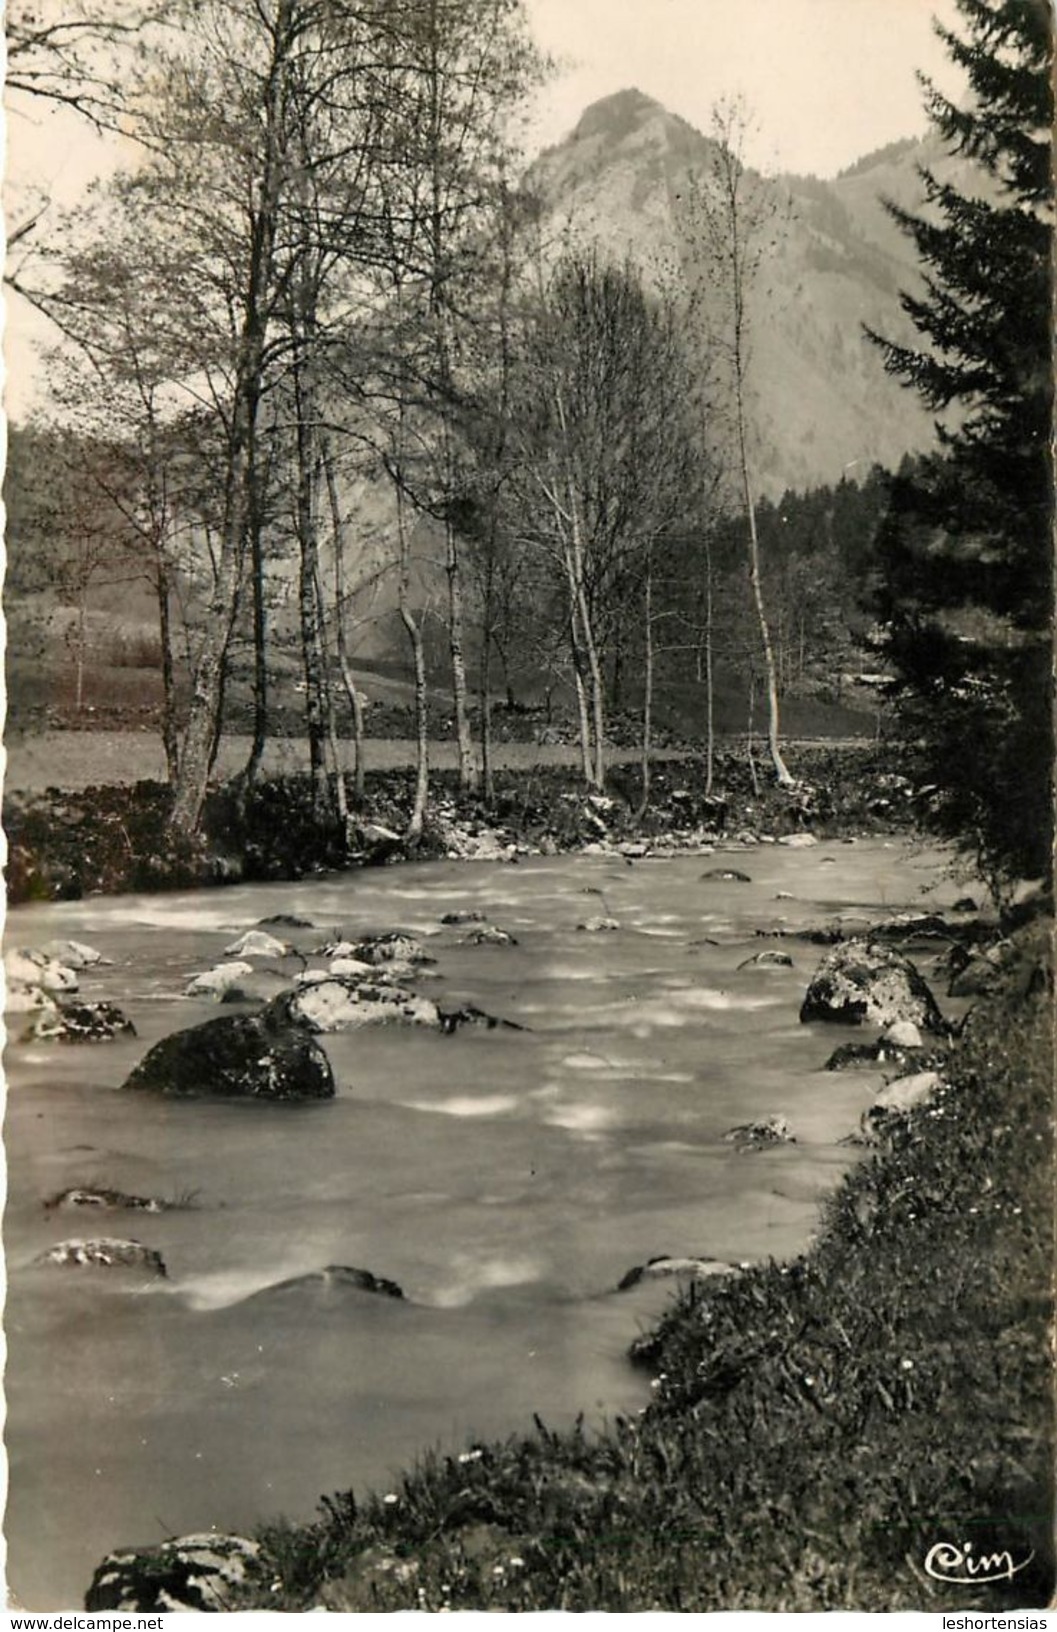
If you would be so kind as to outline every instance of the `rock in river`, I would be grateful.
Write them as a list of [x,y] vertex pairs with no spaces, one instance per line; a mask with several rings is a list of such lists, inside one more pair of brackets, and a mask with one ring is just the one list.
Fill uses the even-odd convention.
[[217,965],[210,969],[193,975],[185,989],[185,996],[209,996],[221,1000],[229,988],[245,976],[253,974],[253,966],[241,959]]
[[107,1001],[80,1003],[61,1003],[39,1013],[30,1028],[31,1035],[38,1040],[55,1040],[65,1043],[90,1043],[111,1041],[120,1036],[136,1036],[135,1027],[119,1007]]
[[736,1267],[726,1262],[703,1257],[661,1255],[650,1258],[645,1265],[635,1266],[624,1275],[616,1287],[618,1291],[628,1290],[644,1281],[673,1277],[684,1277],[698,1281],[737,1274]]
[[322,1269],[292,1277],[264,1288],[252,1295],[255,1300],[286,1294],[305,1292],[315,1295],[320,1294],[327,1296],[348,1291],[370,1293],[403,1301],[405,1295],[401,1287],[393,1281],[360,1268],[343,1265],[329,1265]]
[[281,959],[290,954],[290,945],[258,927],[247,931],[224,949],[226,955],[237,958],[262,957]]
[[768,1118],[737,1126],[729,1131],[724,1137],[727,1142],[733,1143],[741,1150],[754,1150],[777,1144],[792,1143],[796,1142],[785,1116],[774,1115]]
[[209,1533],[174,1538],[152,1546],[117,1550],[108,1554],[97,1568],[85,1598],[87,1611],[113,1610],[144,1614],[167,1612],[223,1612],[233,1608],[233,1595],[253,1577],[261,1552],[258,1543],[238,1536]]
[[741,871],[733,868],[720,867],[711,869],[701,875],[701,882],[728,882],[751,883],[750,876]]
[[70,1239],[57,1243],[38,1257],[37,1263],[67,1268],[110,1268],[143,1270],[152,1275],[165,1278],[167,1271],[160,1253],[133,1239],[109,1238],[102,1237],[93,1239]]
[[907,1019],[924,1031],[943,1036],[949,1030],[927,984],[911,961],[889,949],[862,939],[852,939],[836,947],[822,960],[811,982],[800,1011],[800,1022],[827,1021],[848,1024],[871,1024],[886,1028]]
[[355,976],[324,975],[317,979],[300,984],[296,990],[282,994],[269,1005],[264,1015],[274,1024],[300,1027],[315,1033],[330,1033],[378,1023],[408,1023],[440,1030],[442,1025],[440,1013],[433,1002],[401,986],[365,981]]
[[128,1209],[156,1213],[166,1210],[167,1204],[158,1198],[138,1196],[106,1187],[69,1187],[44,1202],[45,1210],[81,1209],[99,1211]]
[[282,1101],[326,1099],[334,1096],[335,1086],[329,1062],[318,1044],[304,1030],[280,1024],[273,1007],[262,1014],[224,1016],[170,1035],[156,1044],[126,1078],[123,1088],[150,1091],[176,1097],[214,1096]]

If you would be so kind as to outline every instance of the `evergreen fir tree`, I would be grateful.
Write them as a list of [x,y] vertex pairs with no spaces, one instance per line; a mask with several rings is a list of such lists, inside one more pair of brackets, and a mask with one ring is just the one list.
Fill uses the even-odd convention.
[[891,512],[882,534],[881,614],[890,632],[889,652],[899,677],[898,704],[903,736],[920,781],[931,785],[931,812],[940,831],[963,842],[994,881],[1049,872],[1052,820],[1050,788],[1053,753],[1050,626],[1052,599],[1052,377],[1050,347],[1052,216],[1051,135],[1053,116],[1051,15],[1048,0],[956,0],[965,25],[961,34],[939,29],[951,57],[967,74],[971,97],[958,106],[924,80],[928,112],[950,151],[976,162],[980,185],[961,189],[922,168],[925,211],[913,215],[889,203],[889,212],[915,244],[924,271],[924,292],[901,299],[923,342],[919,350],[870,335],[884,349],[886,368],[919,392],[932,409],[953,411],[939,428],[940,451],[902,471],[893,482]]

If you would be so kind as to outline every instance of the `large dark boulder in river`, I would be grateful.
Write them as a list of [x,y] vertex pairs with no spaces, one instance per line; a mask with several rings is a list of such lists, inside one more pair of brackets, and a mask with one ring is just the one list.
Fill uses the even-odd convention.
[[335,1085],[329,1062],[319,1045],[303,1029],[277,1024],[270,1009],[263,1014],[222,1016],[166,1037],[156,1044],[126,1078],[123,1088],[150,1091],[176,1097],[203,1097],[214,1096],[277,1101],[316,1100],[334,1097]]
[[109,1238],[102,1237],[93,1239],[70,1239],[57,1243],[39,1256],[37,1263],[63,1268],[120,1269],[142,1270],[151,1275],[163,1278],[168,1274],[160,1253],[133,1239]]
[[945,1035],[949,1029],[925,980],[909,960],[890,949],[863,939],[853,939],[838,946],[822,960],[811,982],[800,1011],[800,1022],[824,1021],[848,1024],[871,1024],[886,1028],[900,1021],[910,1021],[934,1035]]
[[85,1598],[86,1611],[119,1611],[144,1614],[171,1612],[225,1612],[234,1608],[237,1591],[250,1583],[257,1571],[260,1555],[259,1543],[237,1536],[210,1533],[171,1539],[148,1547],[119,1549],[107,1555],[97,1568]]

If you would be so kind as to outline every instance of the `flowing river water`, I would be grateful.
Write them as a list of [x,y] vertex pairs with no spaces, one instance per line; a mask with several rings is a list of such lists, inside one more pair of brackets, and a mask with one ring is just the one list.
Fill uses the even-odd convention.
[[[439,861],[289,884],[20,907],[8,914],[7,945],[35,946],[60,936],[94,944],[113,964],[82,972],[81,995],[119,1002],[139,1036],[82,1047],[19,1042],[20,1015],[6,1053],[8,1581],[15,1601],[34,1610],[78,1608],[96,1563],[109,1548],[212,1527],[243,1532],[268,1517],[308,1518],[323,1492],[383,1488],[422,1449],[528,1428],[535,1410],[552,1426],[639,1409],[650,1381],[626,1362],[626,1347],[671,1297],[671,1282],[614,1291],[627,1269],[659,1254],[697,1254],[737,1262],[800,1252],[852,1152],[841,1144],[878,1088],[878,1074],[821,1070],[843,1031],[798,1024],[798,1006],[821,951],[801,941],[765,942],[756,933],[927,910],[954,898],[939,855],[898,839],[637,860],[583,855],[498,864]],[[448,1006],[468,1001],[527,1029],[442,1035],[407,1027],[378,1027],[323,1038],[339,1086],[336,1100],[302,1105],[165,1100],[115,1090],[157,1038],[228,1010],[182,994],[190,975],[220,961],[227,942],[278,912],[308,917],[321,930],[282,931],[308,952],[337,927],[349,935],[401,926],[428,938],[436,977],[419,988]],[[128,1234],[161,1251],[169,1278],[148,1283],[119,1270],[61,1270],[34,1261],[60,1238]],[[161,1214],[49,1212],[43,1202],[65,1187],[91,1184],[193,1203]],[[333,1263],[363,1267],[404,1287],[404,1302],[319,1282],[276,1290],[278,1283]],[[797,1143],[743,1153],[724,1137],[733,1125],[777,1113],[787,1117]],[[517,937],[518,946],[464,946],[465,928],[441,928],[442,913],[475,908]],[[782,944],[793,968],[738,967],[762,947]],[[715,866],[739,867],[750,883],[703,878]],[[621,927],[589,934],[576,925],[604,913]]]

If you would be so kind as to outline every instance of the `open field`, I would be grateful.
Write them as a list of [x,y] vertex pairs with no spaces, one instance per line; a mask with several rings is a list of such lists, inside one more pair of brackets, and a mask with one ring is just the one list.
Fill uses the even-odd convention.
[[[57,786],[70,791],[101,785],[127,786],[141,780],[165,780],[165,760],[160,739],[150,731],[49,731],[7,743],[5,792],[31,793]],[[492,748],[495,769],[527,769],[537,766],[575,766],[580,758],[577,746],[565,744],[499,743]],[[267,776],[308,772],[308,752],[305,738],[285,738],[269,742],[264,754],[263,774]],[[416,746],[410,739],[369,739],[365,747],[368,770],[393,770],[413,766]],[[222,739],[215,774],[222,780],[235,774],[246,762],[250,746],[249,736],[233,735]],[[430,765],[437,770],[457,769],[456,743],[437,740],[430,745]],[[676,762],[700,757],[689,749],[660,749],[650,755],[654,762]],[[610,765],[639,763],[640,750],[612,747],[608,757]],[[864,739],[827,739],[826,747],[847,747]],[[351,768],[353,751],[351,741],[341,744],[345,765]],[[756,753],[761,765],[767,751],[761,744]],[[723,747],[735,747],[735,739],[726,739]],[[797,739],[786,739],[786,746],[797,746]]]
[[[130,785],[140,780],[165,780],[165,760],[160,739],[152,732],[85,731],[50,731],[7,744],[6,791],[35,792],[55,785],[71,791],[97,785]],[[571,745],[497,744],[492,754],[497,769],[525,769],[535,766],[575,765],[579,751]],[[287,738],[268,743],[262,768],[265,776],[308,772],[307,739]],[[414,764],[415,744],[408,739],[369,739],[365,749],[368,769],[389,770],[405,768]],[[220,780],[235,774],[247,761],[251,738],[239,735],[223,738],[215,771]],[[457,748],[453,742],[433,742],[430,749],[431,765],[438,770],[457,769]],[[640,756],[636,750],[612,749],[611,764],[637,762]],[[652,755],[655,760],[677,760],[695,757],[686,750],[663,750]],[[352,767],[352,742],[341,745],[346,766]]]

